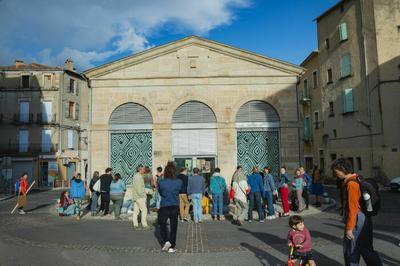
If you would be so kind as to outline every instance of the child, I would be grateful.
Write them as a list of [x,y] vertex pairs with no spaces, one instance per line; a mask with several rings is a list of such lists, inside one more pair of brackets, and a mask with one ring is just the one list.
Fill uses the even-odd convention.
[[69,196],[69,192],[65,190],[63,190],[60,196],[58,212],[59,212],[59,216],[66,216],[75,215],[76,213],[76,206],[70,198]]
[[288,234],[288,246],[292,249],[294,249],[294,252],[290,254],[290,259],[295,260],[299,260],[301,261],[300,265],[307,263],[311,266],[315,266],[316,265],[313,259],[312,253],[311,238],[309,230],[304,226],[304,220],[301,216],[297,215],[292,215],[289,220],[289,225],[291,229]]

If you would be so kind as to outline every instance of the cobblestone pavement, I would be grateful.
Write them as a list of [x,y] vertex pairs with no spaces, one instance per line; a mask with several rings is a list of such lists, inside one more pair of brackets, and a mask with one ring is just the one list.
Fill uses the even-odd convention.
[[[261,224],[257,222],[240,227],[235,226],[226,221],[219,222],[207,221],[201,224],[187,223],[179,223],[177,241],[178,254],[165,254],[160,252],[159,234],[158,227],[154,226],[153,231],[133,231],[131,221],[116,221],[104,219],[83,219],[78,221],[72,217],[59,217],[52,212],[52,206],[60,191],[51,191],[29,195],[26,215],[10,215],[9,213],[16,201],[12,199],[0,202],[0,265],[136,265],[140,263],[164,265],[268,265],[284,265],[287,258],[286,236],[288,231],[287,218],[278,219]],[[338,215],[333,210],[306,216],[306,226],[310,229],[313,240],[314,255],[319,265],[342,265],[342,240],[343,226]],[[400,217],[399,212],[400,194],[386,193],[382,212],[375,220],[375,246],[384,261],[385,265],[400,265],[400,237]]]

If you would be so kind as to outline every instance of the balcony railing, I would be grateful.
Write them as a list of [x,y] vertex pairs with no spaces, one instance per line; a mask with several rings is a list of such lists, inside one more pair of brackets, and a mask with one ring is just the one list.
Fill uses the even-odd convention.
[[55,124],[56,122],[56,114],[51,114],[53,115],[48,116],[42,113],[37,113],[37,117],[36,120],[37,124],[43,125],[50,124]]
[[0,144],[0,153],[4,155],[10,155],[14,154],[25,155],[23,154],[30,155],[47,154],[51,154],[57,152],[58,150],[58,144],[47,144],[37,143],[34,143],[30,144]]
[[32,124],[33,122],[33,113],[15,113],[13,119],[14,124]]

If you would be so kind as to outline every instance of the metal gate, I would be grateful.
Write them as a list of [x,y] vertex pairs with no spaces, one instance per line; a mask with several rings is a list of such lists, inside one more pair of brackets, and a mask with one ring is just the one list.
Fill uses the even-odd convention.
[[121,133],[111,133],[111,165],[114,173],[119,173],[126,184],[130,184],[134,175],[136,171],[136,167],[140,165],[152,167],[152,132],[137,132]]
[[263,167],[268,166],[272,168],[272,174],[276,177],[278,176],[280,164],[279,147],[279,131],[237,131],[237,155],[238,165],[242,166],[245,173],[249,175],[252,171],[253,166],[258,166],[261,172]]

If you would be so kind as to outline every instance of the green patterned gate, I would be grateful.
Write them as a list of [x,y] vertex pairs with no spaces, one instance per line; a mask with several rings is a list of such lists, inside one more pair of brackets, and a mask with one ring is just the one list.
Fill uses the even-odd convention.
[[264,166],[268,166],[272,168],[272,174],[276,177],[278,176],[280,164],[279,147],[279,131],[237,131],[237,155],[238,165],[242,166],[245,173],[250,174],[254,166],[258,166],[261,172]]
[[152,132],[133,132],[131,133],[111,133],[111,165],[114,173],[120,173],[122,177],[126,184],[130,184],[134,175],[136,171],[136,167],[140,165],[152,167]]

